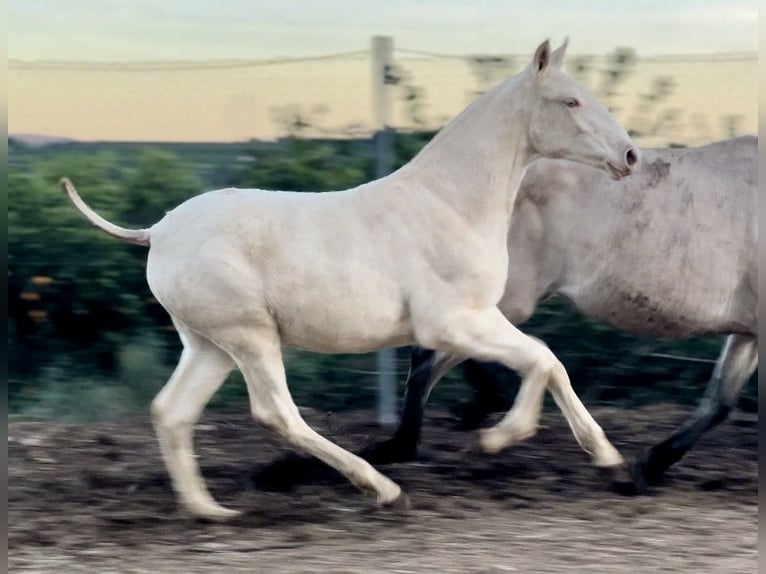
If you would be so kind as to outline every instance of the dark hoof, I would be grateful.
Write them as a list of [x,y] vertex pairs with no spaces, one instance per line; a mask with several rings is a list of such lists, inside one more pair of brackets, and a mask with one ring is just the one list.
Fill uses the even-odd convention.
[[453,429],[459,431],[472,431],[480,428],[489,415],[492,413],[492,410],[481,407],[481,408],[474,405],[468,405],[462,409],[462,412],[458,413],[459,419],[453,426]]
[[605,467],[599,467],[599,471],[611,490],[623,496],[634,496],[641,493],[637,489],[632,475],[629,468],[626,464],[615,465],[617,466]]
[[390,439],[366,447],[357,454],[372,464],[382,465],[395,463],[412,461],[415,457],[417,453],[416,447],[405,445],[399,442]]
[[631,465],[631,473],[633,480],[633,482],[637,495],[648,495],[650,490],[649,484],[646,480],[644,475],[642,462],[638,460]]
[[381,509],[389,511],[396,513],[405,513],[411,508],[411,504],[408,496],[402,491],[399,496],[391,501],[380,505]]
[[632,475],[637,488],[642,494],[648,492],[651,486],[655,486],[661,483],[664,474],[664,470],[652,465],[647,455],[636,460],[632,467]]

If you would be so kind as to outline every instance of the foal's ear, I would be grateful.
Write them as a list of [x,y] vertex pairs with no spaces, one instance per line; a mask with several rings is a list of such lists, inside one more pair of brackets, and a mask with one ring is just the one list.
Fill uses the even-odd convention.
[[569,39],[567,36],[562,44],[551,54],[551,64],[557,68],[561,68],[566,52],[568,44]]
[[532,62],[532,69],[535,74],[539,76],[545,74],[550,63],[551,59],[550,44],[549,40],[546,39],[543,43],[538,46],[534,55]]

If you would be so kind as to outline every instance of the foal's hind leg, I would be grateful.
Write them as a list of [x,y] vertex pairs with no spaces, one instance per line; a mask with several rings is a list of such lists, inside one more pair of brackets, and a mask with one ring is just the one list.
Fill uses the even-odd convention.
[[245,377],[254,418],[265,426],[274,430],[295,447],[318,458],[343,474],[361,490],[374,492],[379,505],[406,504],[406,498],[398,485],[378,472],[367,462],[316,433],[303,419],[292,399],[287,386],[279,338],[275,331],[260,328],[241,332],[226,339],[238,342],[230,351]]
[[753,337],[734,335],[728,337],[717,362],[703,399],[694,413],[667,439],[651,448],[634,466],[634,477],[640,491],[646,483],[657,483],[670,466],[682,458],[701,436],[705,432],[725,420],[738,399],[742,388],[757,367],[758,358],[757,339]]
[[159,440],[162,454],[174,488],[186,509],[195,516],[216,520],[221,520],[235,516],[239,512],[219,506],[209,493],[200,472],[193,449],[193,428],[206,404],[225,379],[234,366],[233,361],[221,350],[180,323],[175,322],[184,346],[179,364],[170,379],[153,401],[151,408],[155,430]]

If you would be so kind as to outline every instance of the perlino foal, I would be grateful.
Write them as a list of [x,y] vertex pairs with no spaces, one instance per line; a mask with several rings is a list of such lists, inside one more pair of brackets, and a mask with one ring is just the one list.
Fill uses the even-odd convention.
[[95,226],[124,241],[149,246],[147,278],[151,291],[171,316],[185,347],[177,368],[151,406],[163,457],[180,500],[190,514],[222,520],[237,513],[216,503],[206,488],[193,452],[192,429],[208,400],[235,366],[245,375],[253,417],[297,447],[332,466],[383,505],[407,502],[399,486],[363,460],[317,434],[304,422],[288,391],[281,351],[282,344],[320,352],[362,352],[414,343],[446,352],[501,362],[524,375],[524,387],[504,421],[481,436],[482,447],[491,452],[519,441],[534,431],[544,390],[550,388],[580,443],[600,467],[622,467],[624,460],[573,392],[565,369],[546,346],[520,333],[497,308],[507,277],[508,257],[506,239],[516,192],[527,165],[539,157],[564,158],[601,168],[617,179],[631,174],[639,155],[630,138],[602,105],[560,69],[566,45],[551,53],[547,40],[539,46],[527,70],[487,92],[445,127],[416,158],[391,175],[349,190],[327,193],[272,192],[252,189],[225,189],[201,194],[178,206],[150,229],[126,230],[108,222],[87,207],[67,180],[61,182],[74,204]]
[[[757,367],[757,137],[746,136],[688,149],[646,149],[641,167],[632,178],[616,183],[594,169],[567,161],[539,160],[529,168],[518,193],[508,237],[509,274],[499,308],[512,323],[521,324],[530,317],[540,302],[558,293],[569,299],[587,316],[637,334],[675,339],[708,334],[729,334],[698,410],[671,436],[640,458],[633,470],[638,487],[658,480],[669,466],[681,458],[705,431],[726,419],[743,386]],[[379,463],[408,460],[415,455],[426,400],[437,381],[464,358],[441,352],[419,350],[413,353],[402,419],[392,438],[366,450],[365,457]]]

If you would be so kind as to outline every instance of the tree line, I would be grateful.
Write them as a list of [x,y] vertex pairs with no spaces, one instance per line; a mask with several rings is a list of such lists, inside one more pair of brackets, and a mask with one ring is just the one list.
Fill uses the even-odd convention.
[[[375,178],[374,142],[368,139],[321,139],[304,137],[305,120],[296,115],[288,126],[288,136],[272,145],[253,144],[228,155],[219,150],[207,158],[153,145],[137,146],[126,153],[116,153],[108,146],[49,145],[43,154],[14,146],[8,177],[8,344],[9,396],[11,410],[27,410],[53,416],[68,409],[75,415],[91,405],[95,417],[103,413],[104,405],[143,406],[160,387],[176,361],[180,346],[168,316],[150,293],[145,280],[146,248],[122,244],[97,231],[73,208],[57,184],[61,176],[69,176],[88,203],[107,218],[127,227],[148,227],[181,202],[209,188],[230,186],[303,191],[341,190]],[[586,320],[565,301],[553,300],[542,307],[523,329],[544,339],[564,362],[578,391],[591,400],[637,400],[648,397],[695,402],[712,367],[709,363],[656,357],[660,355],[714,359],[721,339],[711,338],[680,342],[643,340]],[[374,398],[374,359],[370,356],[326,356],[290,351],[286,354],[288,372],[297,402],[324,409],[372,406]],[[426,132],[395,134],[395,167],[407,162],[434,134]],[[466,393],[456,372],[436,391],[436,401],[455,402]],[[216,399],[223,404],[244,397],[244,389],[235,376]],[[406,373],[406,352],[399,352],[400,374]]]

